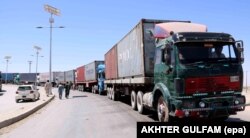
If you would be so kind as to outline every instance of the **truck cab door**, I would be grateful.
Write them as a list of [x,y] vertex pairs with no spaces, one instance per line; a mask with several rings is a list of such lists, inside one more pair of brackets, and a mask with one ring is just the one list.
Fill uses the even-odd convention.
[[166,46],[161,46],[163,47],[157,47],[156,52],[155,67],[154,71],[155,79],[155,83],[163,83],[171,92],[173,89],[173,68],[174,70],[172,63],[173,62],[172,59],[174,60],[174,58],[172,58],[173,54],[172,56],[173,51],[172,49]]

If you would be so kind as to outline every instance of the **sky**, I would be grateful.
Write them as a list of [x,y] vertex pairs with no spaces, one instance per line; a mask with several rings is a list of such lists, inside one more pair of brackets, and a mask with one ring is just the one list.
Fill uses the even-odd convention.
[[[52,32],[52,71],[68,71],[89,63],[95,60],[104,60],[104,55],[108,50],[131,30],[142,18],[149,19],[182,20],[187,20],[195,23],[206,24],[209,32],[222,32],[231,34],[235,39],[244,41],[245,59],[243,66],[245,77],[250,75],[250,68],[249,64],[250,24],[250,1],[244,0],[205,0],[201,1],[195,0],[112,0],[71,0],[0,0],[0,17],[1,21],[0,30],[0,71],[5,72],[17,72],[24,73],[29,72],[29,65],[28,61],[32,61],[31,68],[31,72],[45,72],[49,72],[50,42],[50,35],[49,22],[50,14],[44,10],[44,5],[48,4],[60,10],[61,16],[54,16],[54,21]],[[36,50],[32,47],[37,46],[43,48],[39,52],[38,65],[36,69]],[[12,56],[8,63],[8,71],[5,56]],[[63,25],[66,28],[55,28]],[[41,29],[37,29],[38,26],[45,27]],[[250,84],[250,79],[248,79],[248,84]]]

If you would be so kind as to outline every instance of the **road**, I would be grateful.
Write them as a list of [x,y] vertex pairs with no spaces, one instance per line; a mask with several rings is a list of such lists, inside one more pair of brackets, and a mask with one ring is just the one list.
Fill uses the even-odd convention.
[[[69,100],[64,98],[60,100],[57,95],[54,100],[41,110],[40,110],[30,117],[26,119],[14,127],[12,126],[5,128],[2,131],[0,137],[21,138],[35,137],[38,138],[54,138],[58,137],[63,138],[63,137],[67,138],[92,137],[101,137],[120,138],[124,137],[128,138],[136,138],[136,121],[153,121],[153,119],[146,116],[138,114],[138,113],[130,108],[130,106],[121,102],[115,102],[110,100],[105,96],[98,96],[100,95],[85,92],[71,91]],[[57,94],[57,93],[55,88],[53,92]]]
[[[58,99],[57,89],[53,89],[53,91],[56,95],[55,99],[50,103],[40,110],[26,119],[8,127],[4,128],[0,130],[0,137],[7,138],[27,138],[31,137],[42,138],[58,138],[56,137],[65,138],[77,138],[81,137],[92,138],[103,138],[107,137],[112,138],[136,138],[136,121],[155,121],[156,118],[149,111],[146,115],[142,115],[135,111],[131,109],[129,105],[123,102],[117,101],[113,101],[109,100],[106,96],[102,96],[95,94],[84,92],[75,91],[71,91],[69,100],[64,98],[62,100]],[[248,106],[245,111],[238,114],[230,117],[227,121],[231,122],[236,121],[250,121],[250,111]],[[249,93],[247,98],[249,100]]]

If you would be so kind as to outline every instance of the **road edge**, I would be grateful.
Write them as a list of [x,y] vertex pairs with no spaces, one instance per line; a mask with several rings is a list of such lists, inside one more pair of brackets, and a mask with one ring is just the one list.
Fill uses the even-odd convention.
[[8,119],[1,122],[0,123],[0,129],[1,129],[8,126],[13,124],[29,116],[37,111],[46,105],[54,99],[55,95],[53,95],[49,100],[39,105],[32,108],[28,111],[18,115],[14,117]]

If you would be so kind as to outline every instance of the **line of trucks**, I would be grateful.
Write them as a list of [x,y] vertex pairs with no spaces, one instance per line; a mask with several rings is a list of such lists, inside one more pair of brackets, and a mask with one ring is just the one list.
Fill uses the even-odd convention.
[[[141,19],[138,24],[108,51],[104,56],[104,61],[95,61],[86,65],[78,67],[68,74],[77,89],[83,92],[87,90],[101,94],[106,93],[108,98],[114,100],[118,100],[124,96],[129,96],[132,108],[143,114],[146,108],[156,111],[159,121],[167,122],[174,118],[194,117],[199,118],[210,118],[220,120],[225,120],[231,115],[235,114],[239,111],[245,111],[246,101],[244,94],[242,96],[243,82],[243,70],[242,65],[244,61],[243,46],[243,41],[236,41],[230,34],[222,33],[208,32],[207,25],[198,24],[187,21],[165,20]],[[222,57],[215,57],[211,56],[217,47],[223,47],[222,53],[226,56]],[[40,81],[42,81],[42,74],[40,74]],[[57,77],[58,82],[63,81]],[[65,71],[63,75],[67,76]]]

